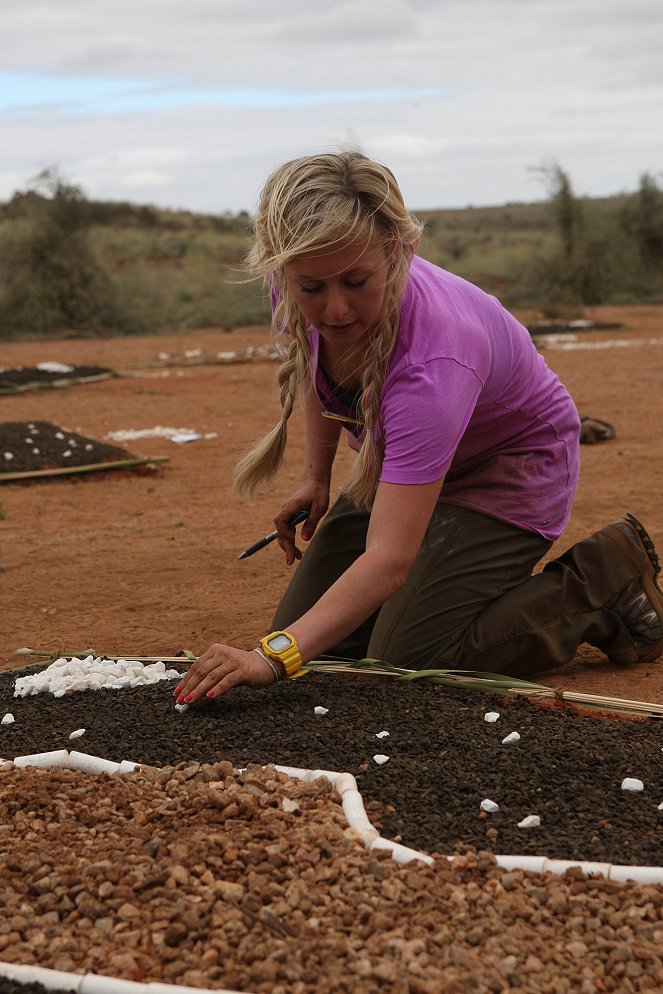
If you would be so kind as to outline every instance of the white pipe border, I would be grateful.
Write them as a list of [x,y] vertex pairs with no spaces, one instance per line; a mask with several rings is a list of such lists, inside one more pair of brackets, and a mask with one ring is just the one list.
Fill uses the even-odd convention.
[[57,990],[70,991],[74,994],[251,994],[227,989],[209,989],[165,984],[161,982],[153,982],[145,984],[93,973],[77,974],[28,965],[21,965],[0,961],[0,976],[23,984],[38,983],[48,990]]
[[[323,770],[314,770],[275,765],[276,770],[293,778],[311,782],[320,778],[330,781],[339,793],[344,813],[349,826],[357,832],[366,847],[392,851],[393,858],[402,863],[417,859],[430,865],[434,861],[430,855],[381,837],[368,818],[354,777],[351,773]],[[663,884],[663,867],[613,864],[593,861],[551,859],[544,855],[504,855],[495,855],[497,865],[504,869],[538,873],[551,872],[560,875],[570,868],[579,868],[588,876],[602,875],[607,879],[619,882],[632,882],[645,884]],[[31,765],[43,768],[66,767],[73,769],[85,769],[90,772],[116,772],[129,772],[140,768],[140,764],[125,760],[119,763],[73,751],[58,750],[50,752],[17,757],[13,760],[0,760],[0,763],[13,763],[20,767]],[[452,862],[454,856],[446,856]]]

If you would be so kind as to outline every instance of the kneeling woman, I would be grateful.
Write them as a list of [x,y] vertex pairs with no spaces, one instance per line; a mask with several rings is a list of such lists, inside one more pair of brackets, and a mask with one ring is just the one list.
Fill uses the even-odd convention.
[[[290,520],[299,511],[309,512],[301,536],[311,542],[277,610],[271,628],[251,651],[215,642],[188,670],[174,693],[181,703],[220,695],[236,685],[262,686],[297,674],[302,664],[323,654],[377,658],[405,668],[456,667],[525,676],[569,662],[581,642],[590,642],[618,662],[652,661],[663,651],[663,592],[656,581],[659,567],[652,540],[632,514],[576,544],[534,576],[531,571],[568,523],[579,467],[579,419],[572,399],[535,348],[526,329],[489,294],[416,256],[422,226],[407,210],[391,170],[360,153],[309,156],[286,163],[271,175],[262,193],[248,268],[265,278],[272,292],[274,333],[286,356],[278,372],[282,420],[238,466],[235,485],[246,494],[275,474],[282,460],[288,422],[299,390],[303,393],[306,416],[306,458],[302,480],[274,518],[287,563],[302,558]],[[358,454],[351,479],[329,513],[331,470],[342,431]]]

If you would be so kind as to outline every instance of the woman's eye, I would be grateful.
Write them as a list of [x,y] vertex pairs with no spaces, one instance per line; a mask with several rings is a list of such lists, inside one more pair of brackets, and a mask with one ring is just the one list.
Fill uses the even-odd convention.
[[352,289],[356,289],[360,288],[366,284],[368,277],[367,277],[357,281],[346,281],[347,286]]
[[313,294],[318,293],[321,288],[317,286],[309,287],[311,286],[300,286],[300,292],[307,294]]

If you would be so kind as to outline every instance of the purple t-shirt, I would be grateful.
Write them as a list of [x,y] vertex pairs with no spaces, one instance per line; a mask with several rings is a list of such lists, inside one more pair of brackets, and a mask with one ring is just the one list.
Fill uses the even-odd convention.
[[[400,306],[400,327],[383,386],[379,435],[385,450],[380,481],[398,484],[426,484],[444,477],[440,500],[491,516],[554,541],[568,522],[579,471],[579,418],[571,397],[533,345],[529,332],[492,297],[466,281],[415,256]],[[318,367],[319,334],[311,328],[312,364],[317,392],[324,407],[338,414],[348,414],[348,409],[334,397]],[[349,433],[350,446],[359,450],[364,434],[357,429],[357,437]]]

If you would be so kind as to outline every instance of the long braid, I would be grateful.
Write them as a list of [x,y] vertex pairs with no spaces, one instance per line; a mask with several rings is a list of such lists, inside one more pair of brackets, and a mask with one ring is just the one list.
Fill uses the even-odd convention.
[[399,323],[397,300],[391,296],[381,323],[381,334],[368,338],[362,377],[362,416],[366,431],[364,441],[357,460],[343,488],[343,493],[357,505],[370,508],[378,485],[382,465],[383,449],[376,436],[381,412],[381,397],[390,357],[397,338]]
[[239,493],[252,496],[256,487],[262,480],[271,481],[282,464],[287,438],[287,423],[293,412],[299,385],[305,377],[307,372],[310,350],[306,337],[304,348],[293,335],[288,347],[287,353],[277,372],[277,382],[281,411],[280,419],[273,429],[264,436],[254,448],[242,457],[235,470],[234,477],[234,486]]

